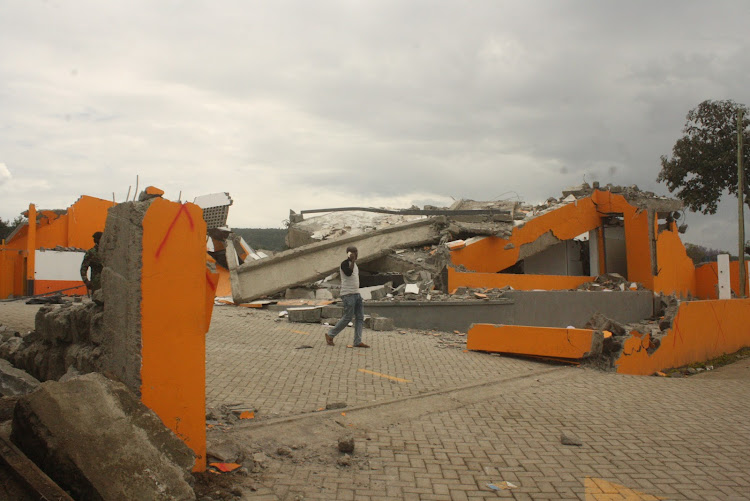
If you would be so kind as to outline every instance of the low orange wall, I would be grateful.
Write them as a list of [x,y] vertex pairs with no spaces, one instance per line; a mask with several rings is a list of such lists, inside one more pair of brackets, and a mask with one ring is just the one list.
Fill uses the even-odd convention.
[[558,328],[505,325],[481,324],[474,324],[467,333],[467,349],[472,350],[559,358],[578,359],[585,357],[592,351],[592,344],[596,335],[602,337],[601,333],[586,329]]
[[481,288],[500,288],[509,286],[517,290],[562,290],[575,289],[580,285],[594,280],[594,277],[580,276],[537,275],[525,274],[505,274],[493,273],[461,272],[449,267],[448,272],[448,290],[454,292],[458,287]]
[[82,281],[48,280],[35,280],[34,285],[34,294],[42,294],[56,291],[60,291],[64,289],[75,288],[61,292],[61,294],[69,296],[80,295],[86,295],[88,291]]
[[645,334],[634,331],[625,343],[623,353],[615,363],[618,373],[638,375],[650,375],[658,371],[703,361],[750,346],[750,299],[732,299],[726,300],[691,301],[681,303],[671,329],[662,337],[660,346],[649,356],[647,349],[651,343],[650,333]]
[[206,227],[200,207],[191,203],[181,204],[158,198],[153,201],[143,221],[142,260],[141,341],[142,345],[141,392],[143,403],[156,412],[165,424],[181,438],[197,455],[194,471],[204,471],[206,464],[205,396],[205,337],[210,319],[218,276],[207,271],[205,243]]
[[[702,264],[695,269],[696,289],[696,297],[703,299],[718,299],[718,266],[716,262]],[[739,261],[730,261],[730,286],[735,295],[739,296]],[[750,294],[750,280],[746,284],[746,294]]]

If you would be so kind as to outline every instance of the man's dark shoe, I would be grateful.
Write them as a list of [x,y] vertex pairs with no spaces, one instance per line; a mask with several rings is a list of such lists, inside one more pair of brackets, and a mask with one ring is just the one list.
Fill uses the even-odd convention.
[[353,347],[358,348],[370,348],[370,346],[364,343],[360,343],[358,344],[353,346]]
[[325,338],[327,345],[332,346],[334,346],[334,341],[332,337],[327,334],[325,334]]

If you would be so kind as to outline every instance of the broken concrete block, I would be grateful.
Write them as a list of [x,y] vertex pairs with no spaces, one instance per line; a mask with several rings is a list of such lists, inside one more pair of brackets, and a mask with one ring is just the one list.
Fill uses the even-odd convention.
[[337,319],[343,317],[343,307],[335,305],[326,305],[321,308],[321,318],[326,319],[330,318]]
[[288,319],[290,322],[313,323],[318,323],[321,319],[321,308],[317,307],[311,307],[307,308],[288,308]]
[[315,292],[315,299],[322,300],[331,300],[333,299],[333,295],[331,291],[327,289],[317,289]]
[[365,327],[375,331],[390,331],[395,329],[394,322],[392,318],[380,317],[373,317],[375,316],[365,318]]
[[412,283],[411,284],[407,284],[405,285],[404,294],[419,294],[420,290],[418,284]]
[[338,442],[338,450],[343,453],[353,453],[354,449],[354,436],[347,436],[339,439]]
[[59,382],[63,383],[81,375],[79,371],[72,365],[71,364],[66,372],[58,381]]
[[583,446],[582,442],[579,438],[574,435],[568,433],[562,432],[561,437],[561,444],[565,445],[574,446]]
[[303,288],[286,288],[285,299],[316,299],[316,292],[312,290]]
[[15,368],[11,363],[4,359],[0,359],[0,396],[13,396],[24,395],[34,390],[40,383],[37,379],[22,370]]
[[7,341],[0,345],[0,358],[11,359],[16,354],[23,344],[23,339],[19,337],[12,337]]
[[19,333],[15,331],[10,329],[9,327],[0,325],[0,344],[1,344],[9,340],[10,338],[19,336]]
[[20,398],[15,407],[12,425],[11,440],[54,481],[78,499],[93,499],[112,500],[116,499],[187,500],[195,499],[195,494],[189,484],[189,472],[195,460],[193,452],[165,426],[156,414],[150,410],[123,384],[114,382],[96,372],[63,383],[49,382],[41,384],[35,392]]

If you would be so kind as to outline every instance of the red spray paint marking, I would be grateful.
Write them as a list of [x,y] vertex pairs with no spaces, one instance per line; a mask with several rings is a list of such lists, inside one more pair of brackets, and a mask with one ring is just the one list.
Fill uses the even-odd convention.
[[207,269],[206,272],[206,279],[209,285],[214,292],[215,292],[218,285],[218,280],[216,284],[213,282],[211,274]]
[[[723,341],[726,343],[726,340],[725,335],[722,328],[721,322],[715,310],[714,305],[713,303],[709,303],[710,306],[715,317],[717,324],[718,330]],[[719,339],[717,337],[714,344],[714,350],[715,350],[718,344]]]
[[180,215],[184,213],[188,219],[189,224],[191,231],[194,230],[194,223],[192,217],[187,209],[187,205],[183,204],[178,211],[175,217],[169,227],[163,239],[156,252],[155,257],[158,259],[166,243],[170,236],[172,231],[178,220]]
[[678,324],[676,317],[673,324],[673,330],[676,334],[673,338],[673,347],[675,347],[677,339],[678,335],[679,336],[680,342],[684,343]]

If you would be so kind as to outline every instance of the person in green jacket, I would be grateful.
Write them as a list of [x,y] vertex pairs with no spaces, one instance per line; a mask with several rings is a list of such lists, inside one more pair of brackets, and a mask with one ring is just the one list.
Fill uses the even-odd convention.
[[[94,232],[93,237],[95,245],[85,253],[80,270],[81,278],[89,291],[91,293],[101,288],[101,274],[103,266],[99,249],[99,242],[103,232]],[[91,268],[91,279],[88,278],[88,269]]]

